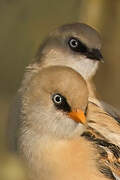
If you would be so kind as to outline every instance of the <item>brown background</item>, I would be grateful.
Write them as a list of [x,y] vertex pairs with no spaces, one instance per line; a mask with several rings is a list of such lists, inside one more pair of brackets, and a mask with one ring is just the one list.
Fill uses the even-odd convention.
[[[4,144],[5,126],[9,107],[16,92],[19,87],[24,71],[26,65],[30,63],[39,45],[49,31],[58,26],[65,23],[75,22],[78,21],[86,23],[96,28],[101,34],[103,45],[102,52],[104,57],[105,63],[100,65],[100,67],[95,78],[97,89],[102,98],[102,99],[115,106],[120,108],[120,85],[119,81],[120,75],[120,0],[59,0],[0,0],[0,141],[1,149],[5,152]],[[2,153],[3,160],[6,155],[6,153],[4,157]],[[8,170],[9,172],[9,165],[7,165]],[[10,174],[8,179],[10,180]],[[14,180],[13,176],[11,180]],[[6,168],[6,162],[5,165]]]

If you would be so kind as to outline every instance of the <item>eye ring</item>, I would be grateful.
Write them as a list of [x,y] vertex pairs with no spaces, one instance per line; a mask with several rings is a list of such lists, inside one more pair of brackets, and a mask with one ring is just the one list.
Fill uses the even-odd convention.
[[87,54],[89,50],[88,50],[87,46],[78,39],[74,37],[71,37],[70,39],[69,37],[68,44],[70,48],[71,49],[75,52],[77,52],[81,53],[85,55]]
[[78,47],[79,43],[77,39],[73,38],[72,37],[69,41],[69,45],[71,48],[75,48]]
[[62,103],[62,99],[61,95],[57,94],[53,95],[53,98],[52,99],[55,104],[61,104]]

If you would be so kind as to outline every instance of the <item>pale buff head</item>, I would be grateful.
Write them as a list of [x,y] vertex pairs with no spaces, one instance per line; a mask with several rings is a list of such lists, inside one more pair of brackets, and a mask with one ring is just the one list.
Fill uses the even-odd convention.
[[[38,72],[34,74],[32,78],[20,89],[21,99],[21,123],[23,134],[24,130],[27,135],[27,131],[36,134],[36,137],[39,137],[48,135],[56,137],[65,137],[70,136],[79,124],[83,127],[82,123],[78,123],[72,119],[75,119],[70,117],[70,113],[76,111],[81,111],[85,112],[87,106],[88,96],[88,92],[86,84],[82,77],[76,72],[70,68],[61,66],[52,66],[50,67],[44,68]],[[55,100],[62,101],[60,103]]]

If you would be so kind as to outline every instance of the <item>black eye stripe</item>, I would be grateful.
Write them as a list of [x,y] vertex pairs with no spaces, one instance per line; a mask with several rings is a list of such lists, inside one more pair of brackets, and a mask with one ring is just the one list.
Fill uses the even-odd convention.
[[62,110],[66,112],[70,112],[71,110],[71,108],[67,102],[66,98],[60,94],[58,93],[52,95],[52,100],[56,108]]
[[72,51],[80,53],[84,55],[88,58],[94,60],[98,60],[99,62],[102,58],[103,60],[103,57],[99,49],[91,48],[92,49],[87,48],[87,46],[78,39],[74,37],[70,37],[68,41],[68,44]]

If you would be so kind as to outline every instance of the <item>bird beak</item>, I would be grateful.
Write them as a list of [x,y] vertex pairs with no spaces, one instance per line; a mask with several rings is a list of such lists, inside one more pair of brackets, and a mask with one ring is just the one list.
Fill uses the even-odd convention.
[[86,124],[86,118],[83,111],[79,109],[75,110],[77,111],[72,111],[68,113],[69,117],[78,123]]
[[103,57],[99,49],[93,49],[87,53],[87,57],[93,60],[96,60],[101,62],[104,63]]
[[92,52],[94,56],[95,59],[96,57],[96,60],[101,61],[103,63],[104,62],[103,57],[100,51],[101,50],[95,49],[93,49]]

